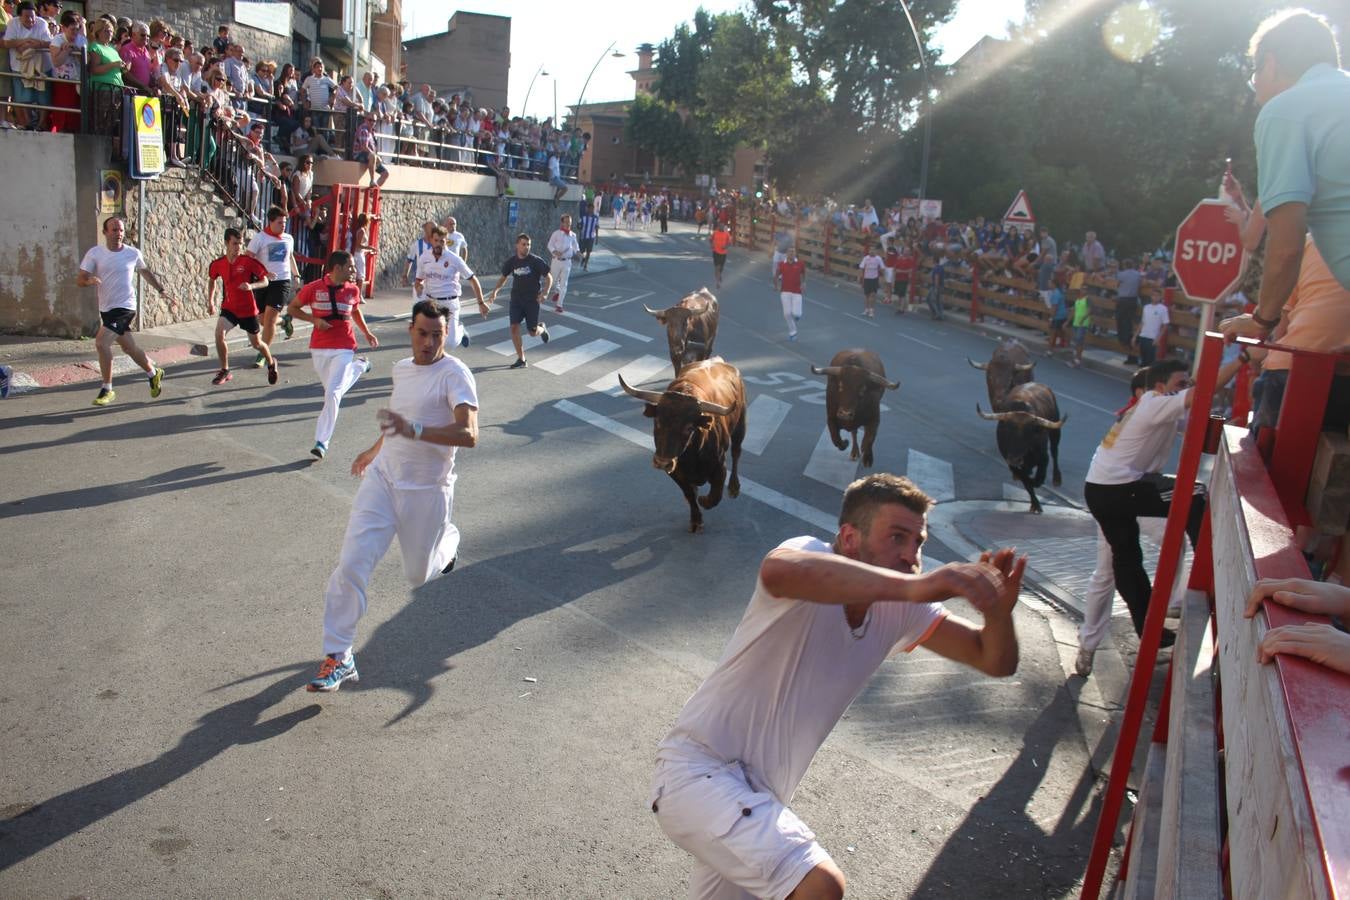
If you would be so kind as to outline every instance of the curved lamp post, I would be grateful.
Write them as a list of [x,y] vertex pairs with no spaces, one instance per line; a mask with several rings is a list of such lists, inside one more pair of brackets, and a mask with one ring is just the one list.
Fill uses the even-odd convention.
[[580,116],[580,108],[584,99],[584,95],[591,79],[601,62],[608,56],[615,58],[622,58],[626,54],[614,50],[617,41],[610,44],[597,60],[584,83],[576,106],[574,109],[574,117]]
[[528,103],[529,97],[536,79],[542,74],[546,76],[549,74],[544,71],[544,64],[541,64],[532,77],[519,114],[523,117],[527,115]]
[[919,200],[926,199],[926,193],[932,130],[932,86],[924,52],[923,42],[918,31],[906,0],[900,0],[917,47],[925,84],[925,110],[924,118],[925,128],[919,187]]

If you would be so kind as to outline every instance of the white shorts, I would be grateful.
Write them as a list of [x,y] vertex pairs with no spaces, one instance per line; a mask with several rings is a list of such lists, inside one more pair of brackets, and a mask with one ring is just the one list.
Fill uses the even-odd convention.
[[895,276],[895,270],[891,267],[883,267],[882,274],[883,280],[888,284],[894,284]]
[[760,790],[741,762],[721,763],[711,760],[705,764],[659,761],[653,779],[651,806],[664,833],[699,861],[690,876],[689,897],[704,900],[729,900],[733,898],[786,898],[815,867],[830,859],[809,828],[768,790]]

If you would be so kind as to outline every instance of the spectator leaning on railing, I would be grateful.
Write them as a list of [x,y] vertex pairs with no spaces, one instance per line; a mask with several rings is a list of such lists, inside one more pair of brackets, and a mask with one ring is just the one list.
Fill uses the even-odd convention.
[[[46,82],[37,77],[45,73],[44,52],[51,45],[51,35],[47,21],[39,17],[34,3],[25,0],[16,7],[16,13],[5,28],[3,43],[9,52],[13,98],[17,104],[48,105],[49,93]],[[40,110],[15,107],[16,120],[30,130],[38,130],[46,115]]]
[[66,10],[61,16],[59,29],[52,42],[51,60],[53,78],[62,79],[52,83],[52,105],[64,109],[52,113],[51,122],[56,132],[75,133],[80,130],[80,99],[78,84],[81,79],[82,51],[86,43],[84,32],[85,28],[83,18],[73,10]]

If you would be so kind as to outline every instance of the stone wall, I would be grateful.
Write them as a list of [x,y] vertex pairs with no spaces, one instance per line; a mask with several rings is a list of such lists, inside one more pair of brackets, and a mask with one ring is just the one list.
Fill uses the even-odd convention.
[[[230,0],[159,0],[153,3],[146,0],[93,0],[88,5],[90,18],[105,13],[149,22],[153,18],[163,19],[172,30],[185,36],[196,44],[209,43],[216,37],[219,24],[231,24],[230,37],[244,47],[246,57],[252,62],[267,59],[276,60],[279,65],[292,60],[292,37],[237,24],[234,20],[234,3]],[[318,13],[315,3],[291,3],[291,32],[301,34],[317,51],[318,43],[317,20],[307,13]]]

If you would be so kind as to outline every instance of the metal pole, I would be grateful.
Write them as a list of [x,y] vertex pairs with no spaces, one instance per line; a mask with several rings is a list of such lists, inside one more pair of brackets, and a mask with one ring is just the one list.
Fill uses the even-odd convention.
[[618,41],[614,41],[606,49],[597,60],[584,83],[576,106],[574,109],[574,116],[579,116],[581,107],[584,100],[584,95],[591,79],[600,64],[609,53],[613,50]]
[[[145,180],[141,178],[138,182],[137,217],[137,244],[141,247],[146,247],[146,242],[144,233],[145,211]],[[143,293],[144,278],[138,274],[136,283],[137,299],[137,310],[142,312],[144,308]],[[144,315],[138,315],[136,319],[136,331],[142,330]]]
[[529,84],[522,107],[519,114],[522,118],[527,115],[528,102],[533,85],[535,81],[544,68],[544,64],[542,62],[540,66],[536,71]]
[[900,0],[917,47],[925,84],[925,131],[921,162],[919,189],[919,200],[926,199],[926,191],[931,143],[932,123],[932,89],[930,75],[927,65],[922,41],[906,0]]

